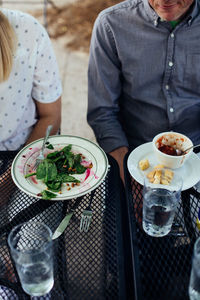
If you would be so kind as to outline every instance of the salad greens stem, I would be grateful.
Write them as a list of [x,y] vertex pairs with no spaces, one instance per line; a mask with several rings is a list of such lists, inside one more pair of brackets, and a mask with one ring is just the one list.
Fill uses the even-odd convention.
[[25,175],[25,179],[26,178],[36,175],[36,172],[31,172],[33,173],[29,173]]

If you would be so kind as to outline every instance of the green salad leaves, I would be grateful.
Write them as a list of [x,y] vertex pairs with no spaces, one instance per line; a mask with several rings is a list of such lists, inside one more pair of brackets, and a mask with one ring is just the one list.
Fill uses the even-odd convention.
[[55,151],[48,154],[46,158],[41,162],[37,168],[36,172],[25,175],[25,178],[35,175],[38,180],[42,180],[46,185],[48,189],[41,192],[42,198],[45,199],[50,199],[57,196],[56,194],[51,192],[59,192],[63,183],[74,183],[76,184],[81,182],[75,178],[72,174],[82,174],[86,171],[86,167],[81,164],[82,159],[81,154],[75,154],[71,151],[72,145],[70,144],[59,151]]

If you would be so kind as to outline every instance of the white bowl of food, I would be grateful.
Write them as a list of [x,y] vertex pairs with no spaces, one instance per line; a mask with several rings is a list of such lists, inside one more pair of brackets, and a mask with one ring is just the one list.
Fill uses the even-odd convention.
[[189,158],[193,151],[193,149],[188,150],[185,154],[180,153],[184,151],[188,148],[193,146],[193,144],[191,140],[186,136],[180,133],[174,132],[162,132],[154,137],[152,142],[154,151],[157,159],[159,163],[169,168],[176,169],[182,167],[186,160]]

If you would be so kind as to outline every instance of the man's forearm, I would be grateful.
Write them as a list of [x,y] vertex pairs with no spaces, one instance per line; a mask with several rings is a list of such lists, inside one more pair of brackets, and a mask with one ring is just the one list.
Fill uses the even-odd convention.
[[119,148],[114,150],[109,153],[118,163],[120,171],[120,176],[123,182],[124,182],[124,169],[123,164],[124,158],[126,154],[128,151],[128,147],[121,147]]

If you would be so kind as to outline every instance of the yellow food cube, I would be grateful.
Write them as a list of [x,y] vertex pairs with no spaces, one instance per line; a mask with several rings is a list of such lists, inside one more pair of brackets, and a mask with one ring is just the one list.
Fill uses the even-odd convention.
[[148,159],[142,159],[144,160],[140,160],[139,163],[139,167],[141,170],[145,170],[149,167],[149,163]]
[[153,184],[160,184],[160,178],[155,178],[153,182]]
[[163,170],[156,170],[154,177],[155,179],[159,179],[160,180],[161,179],[162,171]]
[[149,180],[150,183],[157,184],[169,185],[173,179],[174,173],[171,169],[165,169],[164,165],[159,164],[155,166],[153,170],[149,172],[146,176]]
[[163,169],[164,167],[164,165],[160,164],[159,164],[155,166],[154,165],[154,169]]
[[154,178],[150,178],[149,181],[151,183],[155,182],[154,181]]
[[169,185],[170,181],[167,181],[169,180],[165,177],[164,177],[162,178],[161,179],[161,184],[168,185]]
[[154,178],[155,172],[155,170],[150,171],[147,175],[147,178],[151,179]]
[[167,169],[165,170],[164,171],[164,175],[167,179],[168,178],[169,181],[171,181],[173,177],[174,173],[172,170]]

